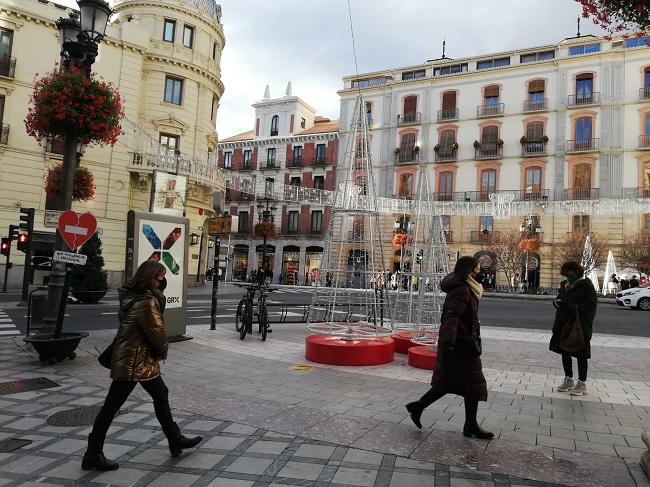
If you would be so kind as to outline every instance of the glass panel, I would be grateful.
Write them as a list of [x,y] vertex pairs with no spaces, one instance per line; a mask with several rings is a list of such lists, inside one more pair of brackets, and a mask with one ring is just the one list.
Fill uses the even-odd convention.
[[578,149],[580,145],[584,146],[590,144],[591,140],[591,118],[579,118],[576,122],[576,140],[575,142]]
[[288,215],[288,231],[291,232],[296,232],[298,231],[298,227],[299,213],[298,211],[290,211]]
[[445,172],[440,174],[439,185],[439,192],[451,195],[453,191],[453,173],[449,172]]
[[441,216],[442,222],[442,226],[445,233],[449,233],[450,227],[450,216],[448,215],[443,215]]
[[[10,30],[0,29],[0,57],[5,58],[10,58],[12,51],[12,45],[13,31]],[[9,61],[9,59],[6,60]]]
[[645,90],[650,90],[650,70],[646,70],[644,78],[644,87],[647,89]]
[[267,149],[267,156],[268,164],[270,165],[274,165],[275,163],[276,153],[276,149],[274,148],[271,148]]
[[299,160],[302,158],[303,148],[302,146],[295,146],[293,149],[293,156],[294,160]]
[[326,145],[324,144],[318,144],[316,147],[316,157],[319,162],[321,162],[325,160],[326,150]]
[[587,164],[580,164],[575,168],[574,179],[574,188],[579,189],[586,189],[591,188],[591,166]]
[[244,164],[246,165],[250,165],[252,161],[252,151],[250,150],[245,150],[244,153]]
[[193,44],[193,36],[194,30],[192,27],[186,26],[184,27],[183,38],[183,45],[186,47],[191,48]]
[[492,193],[496,191],[496,171],[492,170],[486,170],[481,173],[481,191],[484,193]]
[[240,233],[244,233],[248,231],[248,212],[239,212],[238,217],[238,232]]
[[645,116],[645,133],[646,139],[650,138],[650,113],[647,113]]
[[317,189],[324,189],[324,176],[315,176],[314,179],[314,188]]
[[164,27],[164,41],[169,42],[174,42],[175,21],[165,20]]
[[590,78],[586,79],[580,79],[576,81],[576,102],[584,101],[588,101],[591,97],[593,84],[593,79]]
[[494,231],[493,230],[493,217],[491,216],[480,216],[480,231],[482,231],[486,230],[490,232]]
[[321,231],[322,221],[322,211],[318,210],[320,211],[313,211],[311,215],[311,231],[313,232],[317,232]]

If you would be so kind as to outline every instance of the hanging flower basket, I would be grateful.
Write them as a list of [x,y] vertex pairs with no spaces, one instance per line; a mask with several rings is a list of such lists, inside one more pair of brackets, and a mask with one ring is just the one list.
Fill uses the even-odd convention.
[[58,69],[35,81],[34,89],[31,97],[25,124],[27,133],[42,143],[55,136],[62,137],[67,133],[72,133],[84,144],[114,145],[121,134],[120,121],[124,116],[122,101],[119,92],[112,84],[98,80],[92,75],[88,80],[83,72],[74,68],[68,71]]
[[404,246],[408,243],[408,238],[406,234],[404,233],[396,233],[393,238],[391,243],[395,246]]
[[272,239],[276,237],[276,229],[274,224],[270,222],[259,222],[254,227],[254,233],[255,237],[261,238],[265,237],[268,239]]
[[541,246],[540,242],[538,238],[523,238],[518,244],[518,249],[522,252],[537,252]]
[[[87,201],[94,199],[95,190],[94,177],[91,171],[85,167],[76,167],[74,174],[74,181],[72,191],[72,201]],[[62,164],[58,164],[49,169],[45,180],[44,189],[48,197],[54,198],[58,195],[61,188],[62,168]]]

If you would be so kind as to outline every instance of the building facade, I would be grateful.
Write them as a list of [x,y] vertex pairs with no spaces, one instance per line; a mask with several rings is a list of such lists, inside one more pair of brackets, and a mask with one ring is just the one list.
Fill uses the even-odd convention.
[[[237,216],[237,225],[228,244],[228,263],[227,276],[236,280],[245,280],[252,270],[262,267],[263,239],[255,236],[254,227],[265,210],[272,214],[277,231],[277,238],[267,242],[268,264],[275,283],[310,285],[315,282],[319,274],[331,209],[324,205],[294,201],[298,198],[276,198],[277,188],[282,186],[284,191],[295,191],[297,196],[300,187],[330,191],[334,188],[338,153],[338,123],[316,115],[315,110],[304,101],[293,94],[290,82],[283,97],[272,99],[267,85],[264,98],[252,105],[255,109],[254,130],[221,140],[218,146],[219,166],[232,172],[240,180],[239,189],[226,189],[226,204],[231,215]],[[257,189],[245,190],[246,186]]]
[[[207,236],[202,229],[205,218],[214,214],[214,175],[210,170],[216,167],[216,111],[224,89],[221,79],[220,58],[225,42],[221,20],[221,7],[212,0],[114,0],[112,17],[93,69],[98,75],[115,84],[122,96],[126,117],[122,123],[123,133],[115,147],[91,147],[84,149],[81,164],[93,171],[96,187],[94,200],[73,203],[73,211],[93,213],[98,220],[106,265],[111,286],[122,283],[125,262],[126,218],[128,210],[149,211],[154,172],[174,167],[173,171],[188,176],[187,193],[183,197],[192,235],[188,273],[204,273]],[[43,190],[44,178],[51,166],[62,161],[62,143],[55,139],[42,146],[25,133],[24,121],[36,74],[52,71],[59,60],[59,45],[54,21],[73,12],[55,3],[39,0],[0,0],[0,34],[2,38],[0,62],[0,117],[3,125],[0,147],[0,230],[17,221],[19,206],[36,208],[36,231],[51,232],[55,229],[45,225],[45,211],[52,207]],[[10,275],[12,285],[22,282],[22,255],[14,250],[11,255],[15,266]]]
[[[340,130],[341,144],[348,144],[347,133],[357,94],[362,92],[370,128],[370,142],[379,193],[412,200],[421,170],[428,172],[433,201],[487,201],[491,193],[513,193],[515,201],[558,201],[650,198],[650,48],[645,47],[649,38],[600,38],[584,36],[563,40],[559,44],[454,60],[445,57],[418,65],[345,77],[341,95]],[[617,258],[625,236],[637,232],[650,232],[650,215],[610,215],[569,214],[548,216],[530,215],[524,222],[520,216],[509,221],[495,221],[491,215],[475,217],[448,215],[443,217],[451,256],[458,253],[476,255],[491,267],[490,286],[507,286],[504,275],[494,268],[488,247],[495,235],[531,225],[542,240],[540,251],[532,253],[528,263],[529,284],[547,287],[559,284],[559,265],[552,250],[576,232],[590,231],[606,236]],[[392,220],[402,217],[396,214],[385,224],[386,232],[392,232]],[[386,258],[397,266],[400,257],[394,252]]]

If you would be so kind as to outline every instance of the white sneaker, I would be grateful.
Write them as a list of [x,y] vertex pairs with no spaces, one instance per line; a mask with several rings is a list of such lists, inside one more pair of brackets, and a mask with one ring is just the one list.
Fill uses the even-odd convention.
[[572,377],[565,377],[562,383],[557,387],[557,391],[560,392],[566,392],[574,388],[574,381]]
[[573,388],[569,391],[570,395],[575,396],[580,396],[585,395],[587,394],[587,390],[586,383],[579,380],[578,380]]

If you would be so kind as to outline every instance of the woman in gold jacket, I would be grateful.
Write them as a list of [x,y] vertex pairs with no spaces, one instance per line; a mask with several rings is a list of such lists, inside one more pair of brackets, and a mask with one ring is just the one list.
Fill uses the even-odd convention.
[[82,469],[87,470],[114,470],[120,467],[118,463],[104,458],[103,449],[106,434],[115,415],[138,383],[150,394],[153,400],[155,413],[168,440],[172,457],[180,456],[181,450],[195,446],[202,440],[200,436],[189,438],[182,435],[177,425],[173,420],[168,400],[168,390],[160,374],[159,361],[166,359],[168,342],[162,317],[166,300],[163,292],[166,286],[165,267],[158,262],[146,261],[138,269],[130,282],[119,290],[120,307],[119,312],[120,325],[114,341],[111,357],[110,375],[113,380],[104,404],[98,414],[88,440],[88,448],[82,460]]

